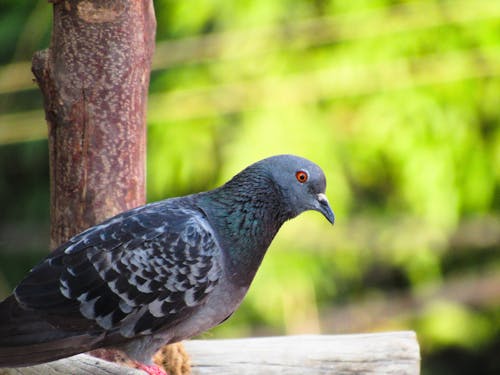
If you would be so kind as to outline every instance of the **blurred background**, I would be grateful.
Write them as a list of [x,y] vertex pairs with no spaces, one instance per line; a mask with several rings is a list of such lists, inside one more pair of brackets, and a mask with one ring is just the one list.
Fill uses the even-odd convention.
[[[422,374],[499,374],[500,366],[500,2],[496,0],[403,1],[393,0],[258,0],[248,1],[198,0],[155,0],[158,27],[148,112],[148,201],[214,188],[252,162],[272,154],[291,153],[308,157],[324,167],[328,181],[327,193],[338,219],[333,228],[317,213],[307,213],[285,225],[270,249],[243,306],[227,323],[202,336],[206,338],[313,333],[347,333],[415,329],[422,348]],[[5,297],[26,272],[48,251],[49,193],[47,141],[41,94],[32,80],[29,63],[33,52],[49,46],[52,10],[46,0],[0,0],[0,297]]]

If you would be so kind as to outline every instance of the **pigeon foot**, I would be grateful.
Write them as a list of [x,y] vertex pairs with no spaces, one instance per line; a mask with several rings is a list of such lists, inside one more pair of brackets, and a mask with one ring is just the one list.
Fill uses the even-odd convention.
[[168,375],[163,369],[158,366],[154,365],[146,365],[142,363],[139,362],[135,362],[135,367],[138,369],[142,370],[148,374],[151,375]]

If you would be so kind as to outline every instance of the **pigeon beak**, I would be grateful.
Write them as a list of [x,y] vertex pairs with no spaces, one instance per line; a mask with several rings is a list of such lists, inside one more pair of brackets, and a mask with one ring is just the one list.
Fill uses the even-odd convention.
[[315,209],[323,214],[326,219],[332,224],[334,224],[335,218],[333,211],[330,206],[327,198],[325,194],[324,193],[321,193],[317,194],[317,203]]

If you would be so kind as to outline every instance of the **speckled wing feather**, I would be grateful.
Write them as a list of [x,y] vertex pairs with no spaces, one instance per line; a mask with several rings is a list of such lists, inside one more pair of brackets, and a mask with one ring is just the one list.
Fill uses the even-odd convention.
[[31,271],[27,278],[15,289],[15,296],[23,308],[46,312],[50,316],[61,316],[61,321],[57,323],[62,329],[69,330],[76,328],[88,331],[90,327],[97,333],[104,331],[127,338],[150,333],[169,327],[188,317],[191,311],[204,300],[217,283],[221,274],[219,250],[216,240],[202,213],[176,199],[151,204],[119,215],[74,237]]

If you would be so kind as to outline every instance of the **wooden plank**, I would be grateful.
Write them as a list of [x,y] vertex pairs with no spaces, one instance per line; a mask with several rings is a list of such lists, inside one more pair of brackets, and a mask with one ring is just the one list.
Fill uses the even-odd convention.
[[186,341],[185,346],[192,358],[193,375],[204,374],[312,374],[419,374],[419,347],[414,332],[389,332],[374,334],[327,335],[313,335],[223,340]]
[[[420,354],[416,334],[410,331],[368,334],[330,335],[306,335],[275,337],[217,340],[193,340],[185,342],[186,351],[191,355],[192,375],[257,374],[345,374],[379,374],[418,375],[420,371]],[[41,374],[50,375],[73,374],[91,374],[101,375],[122,374],[131,375],[142,374],[141,371],[121,367],[84,354],[46,364],[26,368],[10,369],[0,369],[0,375],[28,375]]]
[[8,369],[4,368],[0,368],[0,375],[115,375],[144,375],[143,371],[125,367],[85,354],[80,354],[75,356],[59,360],[52,362],[34,366]]

